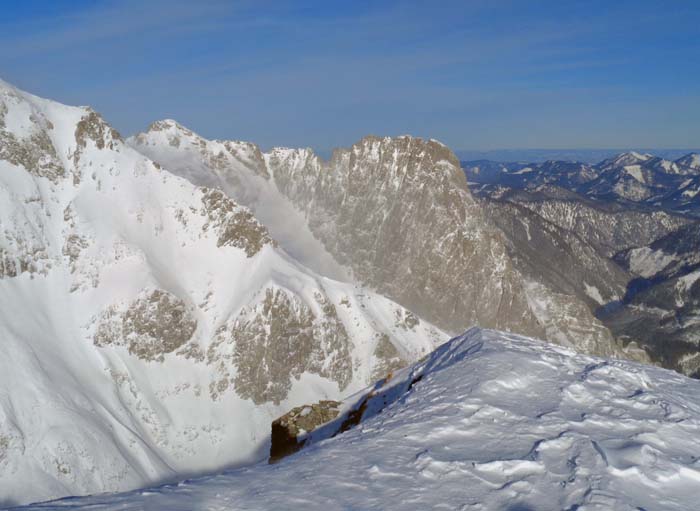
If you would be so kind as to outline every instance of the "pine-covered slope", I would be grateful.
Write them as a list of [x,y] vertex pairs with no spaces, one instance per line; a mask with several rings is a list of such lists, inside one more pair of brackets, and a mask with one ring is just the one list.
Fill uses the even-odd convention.
[[694,222],[648,245],[629,249],[616,254],[615,260],[634,274],[635,278],[629,284],[624,298],[604,311],[603,318],[619,336],[638,339],[644,344],[651,347],[650,352],[654,354],[657,362],[695,377],[700,377],[700,224]]
[[195,186],[128,147],[115,130],[90,108],[68,107],[32,96],[0,81],[0,340],[0,504],[23,503],[62,496],[126,489],[256,460],[266,455],[269,421],[294,405],[323,398],[339,398],[424,355],[447,338],[444,334],[400,305],[360,287],[321,276],[289,256],[255,215],[218,190]]

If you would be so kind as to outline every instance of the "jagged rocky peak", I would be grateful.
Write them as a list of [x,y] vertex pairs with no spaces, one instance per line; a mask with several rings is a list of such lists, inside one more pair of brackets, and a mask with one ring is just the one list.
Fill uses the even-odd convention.
[[41,109],[36,106],[26,95],[8,84],[0,81],[0,159],[5,160],[14,165],[23,167],[29,172],[38,177],[44,177],[56,183],[66,175],[65,163],[59,156],[54,146],[50,131],[54,131],[54,126]]
[[323,162],[306,150],[279,150],[271,152],[266,159],[277,187],[307,218],[312,233],[338,262],[350,268],[359,279],[424,317],[449,330],[456,331],[473,324],[486,325],[541,335],[538,323],[529,309],[520,278],[513,269],[498,232],[485,221],[483,212],[467,189],[466,178],[455,155],[440,142],[411,137],[382,137],[368,136],[349,148],[335,150],[330,162]]
[[336,155],[341,154],[348,151],[357,158],[362,158],[364,162],[388,160],[399,165],[403,162],[405,171],[414,171],[419,168],[426,170],[433,170],[440,164],[448,164],[459,169],[460,165],[456,156],[448,147],[436,140],[405,135],[396,137],[381,137],[369,135],[357,142],[349,149],[336,149]]
[[[450,331],[457,331],[473,324],[486,325],[541,336],[552,330],[552,317],[544,317],[524,282],[528,277],[514,265],[501,230],[485,217],[484,207],[473,199],[456,156],[441,142],[408,136],[394,137],[367,136],[351,146],[335,150],[330,160],[324,161],[310,149],[275,148],[263,155],[269,178],[253,193],[248,192],[250,171],[232,161],[224,172],[211,165],[207,155],[201,158],[198,172],[192,173],[182,164],[190,157],[185,149],[161,142],[159,146],[134,146],[186,177],[200,183],[215,175],[221,189],[263,215],[283,211],[283,219],[276,218],[277,233],[290,225],[287,219],[298,217],[304,223],[301,227],[313,241],[316,253],[327,253],[334,263],[348,269],[354,279],[371,286],[427,319]],[[596,330],[584,335],[576,327],[547,336],[555,342],[568,342],[586,350],[607,354],[599,339],[610,339]],[[583,302],[566,308],[572,313],[564,316],[558,323],[571,322],[574,309],[579,324],[593,319]],[[581,166],[567,164],[559,172],[577,173]],[[287,240],[280,245],[294,252],[295,247]],[[556,300],[553,294],[546,300]]]
[[195,134],[193,132],[175,120],[173,119],[163,119],[152,122],[147,128],[146,133],[150,132],[172,130],[179,131],[189,136],[193,136]]
[[[89,107],[69,107],[31,95],[2,82],[0,88],[0,158],[12,164],[23,168],[35,177],[46,178],[56,186],[67,177],[72,177],[72,185],[80,184],[87,165],[81,164],[81,158],[88,147],[118,151],[123,147],[123,140],[120,134],[106,122],[99,113]],[[99,172],[95,168],[90,172]]]
[[437,140],[427,139],[405,135],[395,137],[367,135],[349,148],[336,148],[328,162],[324,162],[309,148],[274,148],[266,155],[269,165],[275,170],[295,174],[305,167],[317,171],[322,168],[350,167],[357,171],[357,178],[388,179],[406,176],[414,178],[426,172],[439,174],[443,173],[452,174],[456,181],[466,183],[463,173],[459,172],[460,164],[457,158],[449,148]]
[[438,141],[404,135],[397,137],[385,137],[369,136],[365,137],[348,149],[339,149],[335,151],[330,166],[343,166],[346,158],[348,167],[354,171],[350,177],[359,181],[365,179],[376,181],[378,179],[397,187],[402,186],[402,179],[417,180],[449,178],[457,187],[466,189],[466,178],[461,170],[459,160],[448,147]]
[[194,143],[204,143],[204,139],[194,132],[176,121],[172,119],[164,119],[152,122],[147,128],[146,131],[138,134],[133,138],[142,143],[149,143],[151,138],[161,136],[165,136],[170,144],[176,147],[180,144],[182,139],[190,139]]

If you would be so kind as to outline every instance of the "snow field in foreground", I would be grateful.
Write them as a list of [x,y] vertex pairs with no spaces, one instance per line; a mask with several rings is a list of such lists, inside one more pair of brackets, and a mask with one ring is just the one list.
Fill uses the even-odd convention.
[[63,500],[26,509],[173,510],[288,509],[389,509],[550,510],[695,510],[700,482],[700,383],[667,370],[621,361],[592,358],[519,336],[488,330],[472,329],[444,345],[422,361],[397,373],[390,384],[395,387],[420,373],[424,377],[380,413],[344,434],[312,445],[274,465],[261,464],[205,478],[128,493]]

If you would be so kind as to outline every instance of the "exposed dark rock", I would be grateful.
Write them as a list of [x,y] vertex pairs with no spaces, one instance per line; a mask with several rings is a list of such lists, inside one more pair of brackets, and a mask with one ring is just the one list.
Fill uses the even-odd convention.
[[39,116],[36,112],[31,114],[30,118],[34,124],[33,128],[30,133],[20,137],[8,129],[2,129],[5,125],[5,117],[8,111],[7,103],[20,102],[21,100],[17,95],[7,90],[0,94],[0,160],[5,160],[15,165],[24,167],[27,171],[36,176],[46,178],[56,184],[66,173],[64,166],[59,158],[48,131],[52,129],[51,123],[42,116]]
[[165,354],[173,352],[188,342],[196,329],[197,323],[183,301],[174,295],[157,289],[143,294],[131,303],[124,312],[116,307],[110,307],[102,314],[94,339],[94,344],[103,347],[111,345],[126,345],[130,353],[146,361],[163,361]]
[[205,229],[209,228],[210,224],[215,228],[218,234],[217,246],[232,246],[243,249],[248,257],[252,257],[260,251],[265,244],[276,244],[270,236],[266,228],[256,220],[252,213],[246,208],[238,206],[234,201],[230,199],[219,190],[211,189],[203,189],[202,203],[203,207],[202,214],[206,215],[210,221],[205,225]]
[[309,433],[318,427],[338,417],[340,403],[332,400],[323,400],[315,404],[302,406],[294,408],[284,415],[272,422],[271,431],[271,442],[269,462],[273,463],[284,457],[294,453],[303,447],[305,440],[299,440],[299,436]]

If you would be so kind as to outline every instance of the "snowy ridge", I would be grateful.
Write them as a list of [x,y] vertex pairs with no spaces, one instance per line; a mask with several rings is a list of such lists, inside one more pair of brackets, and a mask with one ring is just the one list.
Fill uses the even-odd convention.
[[[170,171],[197,185],[219,188],[239,203],[248,206],[287,252],[298,261],[323,275],[350,282],[351,271],[347,268],[340,266],[310,231],[306,220],[270,181],[270,170],[266,164],[265,156],[255,144],[248,142],[207,140],[172,119],[153,122],[146,131],[128,139],[127,144],[153,160],[158,162]],[[272,150],[279,153],[286,150]]]
[[436,508],[487,510],[500,509],[575,510],[694,510],[700,478],[700,383],[667,370],[626,362],[589,357],[524,337],[488,330],[472,329],[444,345],[415,365],[397,372],[385,386],[373,389],[375,393],[390,396],[388,406],[347,432],[312,445],[274,465],[261,464],[200,479],[128,493],[65,500],[25,508],[38,510],[91,509],[111,510],[272,509],[399,509]]

